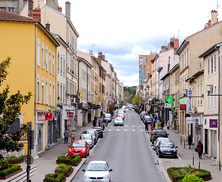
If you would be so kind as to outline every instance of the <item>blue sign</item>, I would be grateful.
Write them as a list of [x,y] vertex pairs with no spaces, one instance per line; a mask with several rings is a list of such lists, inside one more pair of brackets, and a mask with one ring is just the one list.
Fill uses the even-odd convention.
[[110,103],[110,100],[108,100],[108,103]]
[[188,103],[188,111],[192,111],[192,87],[188,87],[188,98],[189,96]]

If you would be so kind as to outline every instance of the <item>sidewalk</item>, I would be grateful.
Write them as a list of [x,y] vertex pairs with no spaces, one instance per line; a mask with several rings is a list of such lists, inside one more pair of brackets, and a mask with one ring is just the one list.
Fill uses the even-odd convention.
[[[45,151],[39,154],[39,158],[38,159],[34,159],[34,161],[31,165],[31,167],[37,165],[35,172],[36,173],[32,176],[30,178],[32,182],[42,182],[46,174],[50,173],[54,173],[55,168],[59,165],[55,163],[58,156],[65,155],[68,153],[68,145],[72,144],[71,143],[71,139],[69,136],[69,142],[65,144],[63,139],[61,140],[56,144]],[[72,174],[67,178],[66,177],[66,181],[71,181],[72,179],[84,163],[85,163],[86,159],[87,158],[82,158],[82,160],[80,164],[76,167],[73,166],[74,170]],[[75,131],[77,136],[76,138],[78,138],[78,137],[83,130],[86,130],[92,128],[92,122],[89,122],[85,127],[81,127],[79,128]],[[27,164],[23,162],[23,163],[20,164],[24,172],[25,171],[26,171]],[[90,150],[90,153],[93,152],[94,148]],[[98,118],[98,120],[100,119],[102,118]],[[98,127],[98,122],[97,125]]]
[[[192,167],[199,168],[199,161],[200,163],[200,167],[201,169],[205,169],[211,172],[212,178],[210,181],[213,182],[222,182],[222,171],[219,171],[219,166],[217,165],[216,164],[214,160],[204,155],[203,154],[202,159],[199,159],[198,154],[199,153],[195,152],[195,146],[192,145],[190,150],[188,144],[188,143],[189,142],[185,141],[185,149],[184,146],[184,142],[182,139],[182,146],[180,140],[181,136],[175,131],[171,129],[167,130],[166,127],[164,129],[169,133],[169,137],[171,141],[173,141],[178,148],[177,150],[179,159],[174,159],[162,158],[157,160],[159,160],[159,164],[163,166],[166,172],[169,167],[184,167],[189,165]],[[168,174],[165,172],[164,173],[166,179],[168,178],[169,180]],[[193,163],[193,156],[194,158],[194,166]]]

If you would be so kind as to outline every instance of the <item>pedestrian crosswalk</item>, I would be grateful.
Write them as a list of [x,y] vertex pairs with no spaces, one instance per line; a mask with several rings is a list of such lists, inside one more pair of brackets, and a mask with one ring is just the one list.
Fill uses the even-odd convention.
[[133,131],[131,132],[139,131],[143,132],[144,130],[140,128],[144,126],[141,125],[137,126],[134,125],[130,126],[126,125],[124,126],[110,126],[109,129],[107,129],[108,132],[113,131]]

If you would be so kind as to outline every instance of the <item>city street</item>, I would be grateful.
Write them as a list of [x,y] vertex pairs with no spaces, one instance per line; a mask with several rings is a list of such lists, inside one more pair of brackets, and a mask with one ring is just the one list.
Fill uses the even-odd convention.
[[78,182],[83,181],[83,177],[84,173],[81,169],[86,169],[88,162],[94,160],[103,160],[107,161],[111,169],[114,169],[111,173],[112,181],[124,182],[129,181],[146,181],[151,178],[153,182],[158,182],[165,181],[163,177],[162,173],[159,172],[158,165],[156,166],[152,155],[153,153],[148,140],[148,135],[144,131],[144,125],[140,120],[137,114],[133,111],[126,111],[126,117],[125,121],[124,126],[113,126],[112,122],[107,129],[103,139],[100,140],[94,151],[86,162],[76,175],[73,181]]

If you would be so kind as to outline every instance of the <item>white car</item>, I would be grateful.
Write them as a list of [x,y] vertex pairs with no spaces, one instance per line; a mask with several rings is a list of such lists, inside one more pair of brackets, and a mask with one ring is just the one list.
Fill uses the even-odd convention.
[[94,140],[92,135],[88,134],[81,134],[79,137],[80,140],[85,140],[89,145],[90,149],[94,147]]
[[111,176],[110,172],[113,170],[108,168],[110,167],[106,161],[91,161],[87,166],[86,170],[84,169],[81,170],[85,172],[84,177],[84,182],[110,182],[111,180]]
[[156,150],[156,148],[160,141],[163,142],[170,142],[170,139],[168,138],[162,137],[158,137],[154,142],[154,150]]

